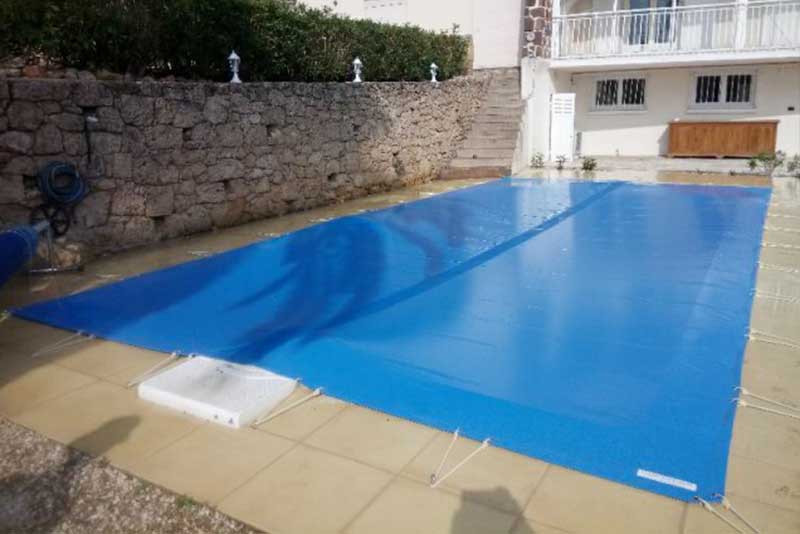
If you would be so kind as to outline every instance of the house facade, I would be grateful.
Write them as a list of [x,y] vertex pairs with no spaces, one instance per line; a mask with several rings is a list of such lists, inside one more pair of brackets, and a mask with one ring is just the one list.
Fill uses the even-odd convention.
[[551,159],[557,156],[654,156],[670,154],[670,130],[672,125],[757,122],[774,131],[774,148],[792,155],[800,152],[800,0],[724,1],[708,3],[702,0],[556,0],[529,0],[527,16],[527,56],[522,60],[523,92],[527,107],[515,162],[519,168],[537,151]]
[[691,125],[762,123],[756,130],[688,130],[688,145],[698,145],[697,139],[710,136],[766,136],[759,144],[792,155],[800,152],[800,0],[434,0],[304,0],[313,7],[328,7],[337,13],[395,23],[409,23],[433,30],[449,30],[456,24],[460,33],[473,36],[474,68],[521,67],[521,96],[524,102],[513,167],[526,167],[534,154],[541,153],[546,158],[587,156],[647,156],[670,155],[670,131]]

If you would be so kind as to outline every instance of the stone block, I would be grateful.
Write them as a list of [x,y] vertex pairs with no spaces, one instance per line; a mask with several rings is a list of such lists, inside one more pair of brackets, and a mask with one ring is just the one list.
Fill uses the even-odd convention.
[[111,193],[103,191],[95,191],[88,195],[75,209],[75,216],[78,224],[86,228],[94,228],[103,225],[108,221],[111,202]]
[[15,131],[8,131],[0,135],[0,152],[5,151],[24,154],[30,152],[33,146],[34,139],[32,135],[28,133]]
[[83,108],[90,107],[112,106],[114,100],[112,92],[105,84],[91,81],[81,81],[75,84],[73,99],[76,105]]
[[116,190],[113,195],[111,207],[111,213],[114,215],[145,215],[146,209],[146,201],[144,196],[139,189],[131,186],[127,186]]
[[144,97],[136,95],[121,95],[119,102],[119,109],[122,120],[127,124],[134,126],[149,126],[153,124],[155,120],[154,98],[148,97]]
[[69,97],[71,90],[71,85],[69,82],[57,80],[18,80],[10,83],[12,97],[16,100],[39,101],[51,100],[54,101],[62,101]]
[[9,127],[13,129],[32,131],[39,127],[43,120],[44,115],[39,105],[33,102],[21,101],[14,101],[7,107],[6,114],[8,119]]
[[224,122],[228,119],[228,102],[223,96],[213,96],[208,99],[205,104],[203,113],[206,120],[213,124],[220,124]]
[[159,186],[157,187],[148,187],[145,194],[146,200],[146,215],[150,217],[162,217],[173,213],[174,197],[174,192],[172,186]]
[[25,194],[23,182],[23,177],[20,175],[13,175],[3,173],[5,174],[0,174],[0,205],[9,204],[22,204],[25,200]]
[[226,193],[224,184],[220,182],[214,182],[210,183],[197,185],[196,196],[198,202],[203,203],[220,203],[226,200]]
[[63,140],[61,132],[55,125],[47,124],[40,129],[36,134],[33,150],[35,154],[47,155],[54,154],[60,154],[63,150]]

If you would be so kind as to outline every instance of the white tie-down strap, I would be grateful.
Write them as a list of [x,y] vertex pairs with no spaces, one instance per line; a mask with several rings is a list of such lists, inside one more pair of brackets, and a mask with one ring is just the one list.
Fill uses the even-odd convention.
[[791,233],[800,233],[800,229],[796,228],[787,227],[773,226],[768,226],[768,225],[764,227],[764,230]]
[[759,298],[792,304],[800,303],[800,297],[796,297],[761,291],[755,291],[755,296]]
[[[127,383],[127,387],[130,388],[135,386],[147,379],[155,375],[166,368],[170,364],[178,360],[181,355],[177,352],[173,352],[167,357],[142,373],[133,378]],[[191,353],[188,357],[193,357]]]
[[267,422],[289,411],[322,394],[324,388],[317,388],[306,396],[277,411],[263,415],[255,420],[250,426],[255,427]]
[[703,507],[706,510],[714,515],[733,529],[740,534],[760,534],[760,531],[747,520],[737,511],[726,497],[719,494],[715,496],[721,498],[721,504],[723,509],[731,513],[742,525],[738,524],[727,517],[714,507],[710,503],[699,497],[694,497]]
[[772,248],[788,250],[796,251],[800,251],[800,246],[788,244],[775,243],[769,242],[762,242],[762,246],[766,248]]
[[37,358],[46,355],[58,352],[72,346],[78,345],[85,342],[90,341],[95,339],[95,336],[91,334],[87,334],[81,331],[78,331],[54,343],[44,347],[31,354],[31,358]]
[[[750,408],[764,412],[800,420],[800,408],[772,399],[759,395],[753,393],[744,388],[740,387],[735,389],[739,390],[740,396],[734,399],[740,407]],[[782,408],[782,410],[749,402],[742,397],[748,397],[762,402],[768,404]]]
[[436,471],[431,476],[430,488],[435,488],[452,475],[459,469],[480,452],[489,446],[490,439],[486,438],[479,446],[463,459],[451,468],[451,469],[442,475],[441,472],[459,436],[459,430],[457,429],[454,433],[451,441]]
[[790,274],[800,274],[800,269],[785,266],[777,264],[767,263],[763,262],[759,262],[759,268],[769,270],[773,270]]
[[751,340],[774,345],[790,348],[796,350],[800,350],[800,343],[799,343],[792,339],[763,332],[754,329],[750,329],[749,338]]

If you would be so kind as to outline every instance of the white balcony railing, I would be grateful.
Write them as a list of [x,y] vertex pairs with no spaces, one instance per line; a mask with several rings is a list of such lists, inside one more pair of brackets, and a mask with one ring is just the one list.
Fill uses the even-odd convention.
[[772,50],[800,48],[800,0],[778,0],[692,6],[578,14],[555,17],[553,24],[553,44],[552,57],[556,59],[675,54],[685,53]]

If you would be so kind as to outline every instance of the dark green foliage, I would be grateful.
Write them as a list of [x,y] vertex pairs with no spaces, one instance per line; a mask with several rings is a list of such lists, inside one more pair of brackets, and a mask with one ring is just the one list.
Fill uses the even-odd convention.
[[350,78],[349,66],[356,55],[363,59],[365,80],[377,81],[429,79],[429,63],[436,62],[440,68],[440,80],[464,73],[468,47],[467,39],[453,34],[428,32],[416,27],[390,25],[336,16],[324,11],[295,6],[283,0],[1,0],[0,8],[0,56],[38,53],[69,67],[161,76],[172,75],[185,78],[223,80],[228,78],[226,57],[234,48],[242,58],[242,78],[247,81],[279,80],[286,81],[343,81]]

